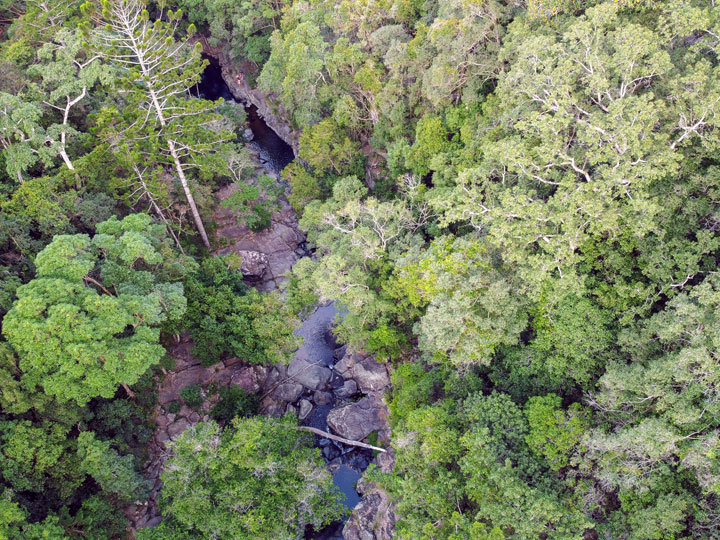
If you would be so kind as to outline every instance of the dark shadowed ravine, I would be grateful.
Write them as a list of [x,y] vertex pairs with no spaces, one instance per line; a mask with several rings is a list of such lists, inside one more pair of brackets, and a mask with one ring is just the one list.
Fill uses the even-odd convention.
[[[356,483],[374,456],[370,451],[350,446],[315,435],[316,446],[321,450],[323,458],[333,474],[333,482],[345,496],[344,505],[351,510],[358,504],[360,497],[356,490]],[[330,304],[314,311],[295,333],[305,340],[295,355],[301,355],[309,361],[332,369],[335,362],[334,349],[326,340],[327,330],[337,315],[334,305]],[[257,151],[262,162],[278,173],[295,158],[291,147],[272,130],[257,113],[257,108],[244,105],[247,116],[248,125],[252,133],[252,139],[249,145]],[[220,65],[214,59],[209,59],[210,63],[205,70],[201,81],[198,86],[198,95],[209,100],[223,99],[230,102],[237,102],[223,79]],[[328,432],[327,416],[335,404],[335,398],[331,403],[315,407],[311,415],[301,423]],[[342,530],[346,520],[341,520],[320,531],[308,531],[305,538],[315,540],[343,540]],[[343,386],[343,379],[335,373],[331,385],[333,391]]]
[[[253,105],[243,104],[247,115],[247,123],[253,135],[249,145],[259,152],[260,159],[278,174],[295,158],[291,147],[271,129],[257,113],[257,108]],[[197,90],[199,96],[209,100],[217,100],[221,98],[230,102],[237,102],[223,79],[221,67],[215,59],[207,57],[209,64],[205,69]]]

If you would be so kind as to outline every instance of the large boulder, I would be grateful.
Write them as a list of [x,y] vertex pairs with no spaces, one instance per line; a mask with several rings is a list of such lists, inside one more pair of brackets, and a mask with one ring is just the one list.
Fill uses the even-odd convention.
[[327,423],[333,431],[342,437],[357,441],[363,439],[373,432],[384,428],[386,424],[387,410],[382,400],[374,396],[368,396],[358,401],[339,408],[332,409],[328,414]]
[[273,393],[273,395],[277,400],[289,403],[295,402],[300,397],[304,390],[303,385],[289,382],[288,383],[284,383],[278,386]]
[[353,374],[353,369],[356,363],[364,357],[360,353],[354,352],[346,351],[340,360],[334,366],[335,371],[345,379],[352,378]]
[[173,423],[168,426],[167,431],[168,435],[171,440],[174,440],[183,432],[190,426],[190,422],[185,418],[179,418]]
[[321,365],[311,362],[298,353],[291,361],[287,370],[287,376],[291,378],[294,382],[298,383],[311,390],[321,390],[326,387],[332,376],[331,370]]
[[357,383],[353,379],[345,380],[343,385],[340,389],[336,390],[336,396],[340,398],[346,399],[351,397],[357,393],[358,387]]
[[277,400],[272,396],[267,396],[261,401],[260,406],[260,413],[266,416],[277,417],[281,417],[285,414],[286,410],[286,402]]
[[257,251],[243,250],[239,250],[235,253],[241,258],[242,262],[240,267],[240,271],[245,279],[252,281],[257,281],[262,279],[268,267],[269,263],[268,257],[263,253]]
[[304,399],[299,402],[299,419],[302,420],[306,419],[312,411],[313,407],[311,402]]
[[390,381],[386,365],[378,362],[370,357],[359,359],[353,366],[352,371],[353,378],[356,382],[361,392],[365,393],[378,392],[384,391],[389,385]]
[[394,536],[394,525],[397,519],[393,511],[392,505],[388,495],[382,490],[373,484],[366,485],[361,480],[357,490],[365,493],[354,509],[343,530],[343,539],[348,540],[391,540]]

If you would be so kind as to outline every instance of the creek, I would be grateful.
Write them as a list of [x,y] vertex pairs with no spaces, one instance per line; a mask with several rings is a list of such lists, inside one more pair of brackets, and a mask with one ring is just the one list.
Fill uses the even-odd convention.
[[[257,151],[261,163],[277,174],[295,158],[292,148],[270,128],[258,114],[255,106],[244,104],[236,100],[223,78],[221,66],[215,59],[208,57],[209,62],[197,87],[197,96],[213,101],[221,98],[227,102],[238,103],[245,108],[248,126],[252,133],[252,137],[246,132],[241,134],[251,148]],[[361,498],[354,487],[373,456],[370,451],[350,446],[315,435],[315,442],[333,476],[333,482],[345,497],[343,504],[351,511],[358,503]],[[328,343],[327,331],[338,313],[332,303],[318,308],[307,318],[296,332],[304,341],[295,355],[303,355],[308,361],[332,369],[336,359],[334,355],[336,345]],[[330,403],[314,406],[312,413],[301,424],[328,431],[327,415],[336,403],[335,391],[344,385],[342,377],[335,373],[329,387],[334,398]],[[320,531],[308,530],[306,540],[343,540],[342,530],[346,519],[332,524]]]
[[[333,482],[345,497],[343,504],[351,511],[361,499],[354,486],[372,458],[372,452],[367,450],[345,445],[336,441],[315,435],[316,446],[321,449],[323,458],[333,474]],[[334,354],[336,349],[333,343],[328,343],[328,329],[338,314],[333,303],[317,308],[294,333],[304,340],[296,354],[311,363],[333,369],[336,359]],[[316,405],[310,415],[300,423],[328,432],[330,431],[327,421],[328,414],[339,400],[334,395],[336,390],[343,386],[343,378],[334,372],[330,384],[333,401],[324,405]],[[314,540],[341,540],[345,519],[331,525],[320,531],[308,531],[306,538]]]
[[291,147],[271,129],[259,115],[255,106],[241,103],[236,100],[222,77],[222,69],[216,59],[209,57],[204,57],[211,63],[205,68],[200,82],[197,86],[197,95],[205,99],[215,101],[221,98],[228,102],[238,103],[244,107],[247,117],[247,123],[252,135],[249,146],[258,152],[261,162],[269,167],[278,175],[295,157]]

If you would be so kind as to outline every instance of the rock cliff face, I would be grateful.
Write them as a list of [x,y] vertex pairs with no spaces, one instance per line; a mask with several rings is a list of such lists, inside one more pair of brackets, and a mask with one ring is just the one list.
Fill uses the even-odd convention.
[[284,109],[279,103],[276,96],[251,87],[247,80],[245,73],[220,50],[205,48],[205,52],[217,59],[222,69],[222,76],[234,97],[239,101],[256,108],[258,114],[271,129],[292,148],[294,153],[298,155],[300,132],[291,128]]
[[[361,479],[358,483],[357,490],[363,497],[354,509],[343,530],[343,539],[348,540],[389,540],[394,538],[394,526],[397,518],[394,512],[393,505],[387,493],[375,484]],[[376,463],[382,472],[387,473],[392,471],[395,461],[394,451],[390,450],[386,453],[377,455]]]

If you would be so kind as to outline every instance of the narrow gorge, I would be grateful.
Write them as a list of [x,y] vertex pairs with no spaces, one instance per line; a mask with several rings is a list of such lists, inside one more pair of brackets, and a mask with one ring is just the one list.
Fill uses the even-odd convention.
[[[278,417],[288,413],[297,416],[301,425],[353,441],[370,443],[390,449],[390,432],[383,395],[390,383],[387,366],[360,352],[349,351],[346,345],[338,343],[333,333],[333,326],[341,315],[332,302],[316,308],[294,333],[303,341],[289,364],[266,367],[245,365],[240,358],[229,358],[208,368],[192,355],[192,340],[186,334],[168,351],[177,364],[159,383],[155,420],[157,427],[149,445],[150,459],[143,470],[153,486],[151,497],[140,505],[127,509],[134,529],[156,526],[162,519],[157,502],[162,487],[161,475],[173,441],[188,427],[210,419],[208,413],[217,401],[217,394],[209,395],[197,411],[183,404],[178,412],[169,412],[171,404],[181,402],[181,389],[195,385],[202,388],[236,386],[258,396],[261,414]],[[315,441],[338,489],[344,494],[344,505],[353,512],[345,519],[318,531],[307,529],[306,540],[390,540],[395,519],[388,496],[378,486],[362,480],[362,474],[372,462],[383,472],[390,472],[394,464],[393,450],[383,453],[347,444],[315,434]],[[248,285],[265,292],[279,289],[293,265],[301,257],[311,256],[293,210],[284,197],[280,200],[281,208],[273,214],[269,228],[258,232],[238,224],[233,211],[220,204],[238,188],[237,184],[228,184],[216,192],[217,204],[213,219],[216,226],[216,243],[223,246],[215,252],[219,255],[235,254],[242,259],[241,271]],[[274,115],[273,126],[286,136],[281,138],[257,111],[270,111],[263,93],[250,90],[229,66],[222,66],[216,58],[209,57],[210,62],[196,91],[201,98],[213,100],[222,99],[246,110],[248,127],[241,135],[253,153],[257,174],[269,175],[281,183],[279,172],[294,158],[293,146],[297,147],[296,136]]]

